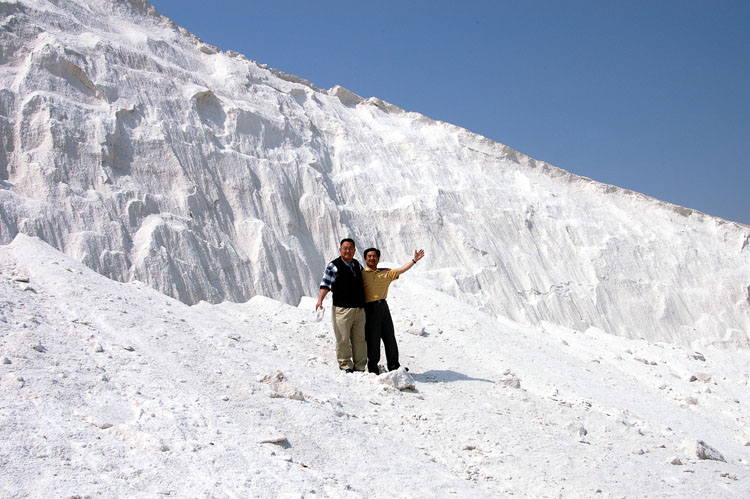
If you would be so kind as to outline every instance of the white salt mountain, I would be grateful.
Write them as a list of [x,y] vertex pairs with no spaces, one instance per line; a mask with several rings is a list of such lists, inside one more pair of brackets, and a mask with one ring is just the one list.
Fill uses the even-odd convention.
[[303,80],[270,70],[236,53],[223,53],[179,28],[144,1],[105,0],[3,2],[0,143],[0,244],[10,243],[18,232],[38,237],[105,276],[121,281],[138,280],[186,303],[237,301],[263,294],[292,304],[315,293],[325,262],[337,255],[338,239],[351,235],[362,249],[373,244],[383,249],[385,260],[400,262],[421,246],[428,256],[418,269],[440,289],[481,310],[527,324],[553,323],[583,331],[593,327],[620,336],[684,343],[750,345],[750,228],[560,171],[464,129],[401,110],[376,98],[363,99],[340,87],[322,91]]

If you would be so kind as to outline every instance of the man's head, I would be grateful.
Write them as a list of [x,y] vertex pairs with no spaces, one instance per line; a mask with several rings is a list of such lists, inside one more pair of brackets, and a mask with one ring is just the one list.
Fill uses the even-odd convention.
[[380,254],[380,250],[373,248],[368,248],[364,253],[364,257],[367,267],[373,270],[377,269],[377,266],[379,262]]
[[341,240],[339,249],[341,258],[346,262],[349,263],[353,260],[355,253],[355,243],[351,238],[346,238]]

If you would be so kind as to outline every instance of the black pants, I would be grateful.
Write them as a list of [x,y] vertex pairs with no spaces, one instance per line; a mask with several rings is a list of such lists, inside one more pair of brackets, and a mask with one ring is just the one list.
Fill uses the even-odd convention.
[[400,368],[398,349],[394,331],[394,328],[389,308],[385,299],[380,301],[367,303],[365,306],[366,320],[365,327],[365,335],[368,353],[368,371],[371,372],[379,373],[378,365],[380,358],[380,344],[381,338],[385,348],[388,370],[391,371]]

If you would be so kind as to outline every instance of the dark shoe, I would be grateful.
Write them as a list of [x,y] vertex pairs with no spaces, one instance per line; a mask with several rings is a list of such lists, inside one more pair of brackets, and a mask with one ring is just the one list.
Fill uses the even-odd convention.
[[379,367],[374,368],[376,369],[368,369],[369,372],[378,375],[380,374],[380,370]]
[[348,373],[353,373],[354,371],[354,369],[350,368],[345,369],[345,372]]

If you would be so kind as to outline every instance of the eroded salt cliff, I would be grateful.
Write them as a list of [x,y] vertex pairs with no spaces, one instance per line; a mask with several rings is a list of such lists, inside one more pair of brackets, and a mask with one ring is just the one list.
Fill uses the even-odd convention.
[[139,280],[186,303],[246,300],[260,294],[293,303],[315,293],[325,262],[336,255],[337,240],[352,235],[361,247],[380,246],[384,260],[403,261],[419,246],[429,255],[417,270],[432,279],[436,287],[486,311],[536,325],[546,321],[580,330],[594,327],[618,335],[684,343],[705,341],[750,347],[750,228],[570,174],[458,127],[404,111],[376,98],[364,99],[341,87],[321,91],[302,79],[271,70],[236,53],[221,52],[178,27],[145,2],[120,0],[24,1],[0,3],[0,80],[0,243],[7,244],[20,232],[39,237],[104,275],[120,281]]

